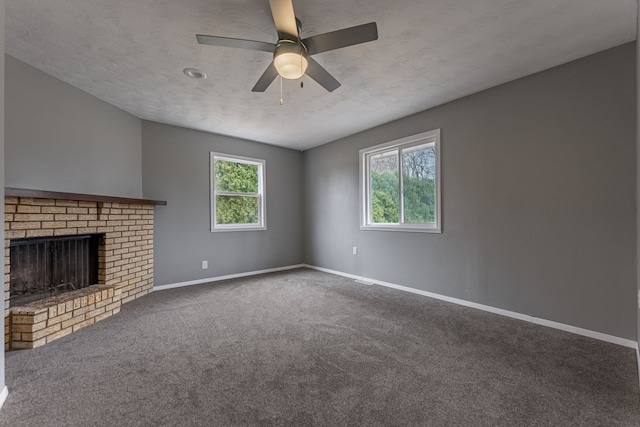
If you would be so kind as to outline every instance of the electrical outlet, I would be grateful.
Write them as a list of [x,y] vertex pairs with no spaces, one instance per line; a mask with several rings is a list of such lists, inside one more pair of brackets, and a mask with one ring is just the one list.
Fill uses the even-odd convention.
[[357,248],[355,245],[352,250],[353,255],[357,255]]
[[202,269],[208,269],[208,261],[204,260],[202,262]]

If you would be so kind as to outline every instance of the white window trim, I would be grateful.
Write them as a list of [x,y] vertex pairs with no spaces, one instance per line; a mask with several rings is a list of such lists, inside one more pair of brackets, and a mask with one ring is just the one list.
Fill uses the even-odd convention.
[[[360,230],[419,232],[430,233],[442,233],[442,225],[441,208],[442,204],[441,191],[441,165],[440,142],[440,128],[430,131],[359,150],[360,164],[359,176],[360,202]],[[370,190],[369,157],[380,152],[399,147],[406,148],[423,144],[433,144],[435,155],[436,168],[435,181],[436,196],[435,223],[416,224],[400,223],[389,224],[371,223],[369,218]],[[402,180],[400,180],[399,194],[402,194]],[[400,203],[400,218],[402,218],[402,203]]]
[[[266,162],[265,160],[246,157],[215,152],[210,152],[210,204],[211,232],[250,231],[263,230],[267,230],[266,215]],[[258,224],[216,224],[216,194],[234,195],[244,195],[247,193],[234,193],[226,192],[216,193],[215,188],[215,183],[214,164],[215,160],[220,160],[253,164],[258,166],[258,207],[259,215]]]

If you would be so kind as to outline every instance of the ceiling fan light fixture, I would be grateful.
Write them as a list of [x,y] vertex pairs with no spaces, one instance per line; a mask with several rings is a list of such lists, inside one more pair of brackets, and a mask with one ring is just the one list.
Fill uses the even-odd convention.
[[286,40],[280,40],[276,46],[274,52],[274,56],[273,63],[279,75],[286,79],[298,79],[304,75],[308,66],[307,52],[306,48],[302,43]]

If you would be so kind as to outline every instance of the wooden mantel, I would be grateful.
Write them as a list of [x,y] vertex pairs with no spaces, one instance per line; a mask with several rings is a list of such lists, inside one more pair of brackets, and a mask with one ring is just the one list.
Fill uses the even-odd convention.
[[28,189],[5,187],[5,196],[24,197],[48,199],[73,200],[81,201],[102,202],[137,204],[168,205],[166,201],[145,199],[118,197],[86,194],[51,191]]

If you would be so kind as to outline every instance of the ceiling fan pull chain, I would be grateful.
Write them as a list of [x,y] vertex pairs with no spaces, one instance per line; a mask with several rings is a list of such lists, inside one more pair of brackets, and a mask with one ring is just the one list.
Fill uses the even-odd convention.
[[[300,87],[303,88],[304,86],[303,80],[304,74],[304,72],[300,77]],[[301,54],[300,57],[300,65],[301,69],[305,69],[303,67],[303,58]]]
[[280,105],[283,105],[283,85],[282,81],[283,79],[281,75],[280,78]]

